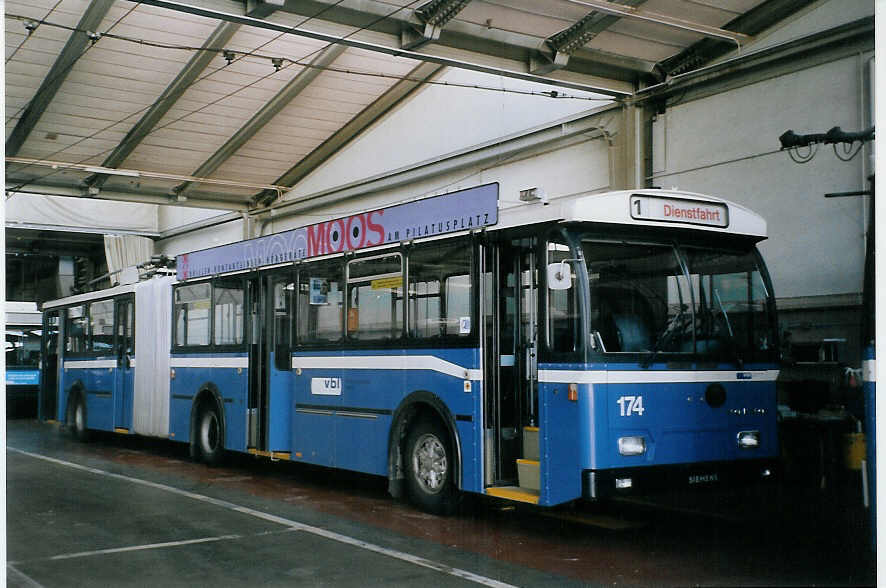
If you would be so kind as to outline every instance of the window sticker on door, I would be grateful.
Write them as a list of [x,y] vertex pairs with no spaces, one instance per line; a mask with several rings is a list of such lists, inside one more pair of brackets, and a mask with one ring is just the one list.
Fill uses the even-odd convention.
[[466,317],[460,317],[459,322],[459,334],[470,334],[471,330],[471,320],[470,315]]

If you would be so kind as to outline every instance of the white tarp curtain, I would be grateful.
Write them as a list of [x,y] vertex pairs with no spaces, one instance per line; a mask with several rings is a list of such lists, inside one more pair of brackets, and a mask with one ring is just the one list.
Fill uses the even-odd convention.
[[172,314],[171,301],[171,284],[176,280],[172,277],[157,277],[137,284],[135,292],[135,339],[136,340],[133,415],[133,431],[139,434],[162,437],[168,437],[169,431],[170,354],[171,334],[170,323]]
[[128,267],[135,266],[144,262],[149,261],[154,252],[154,244],[150,238],[128,235],[104,235],[104,244],[108,268],[113,286],[119,283],[120,271]]
[[119,231],[132,231],[157,232],[157,205],[41,195],[16,194],[6,201],[6,221],[8,225],[16,223],[34,224],[47,226],[56,225],[62,230],[67,227],[94,229],[96,233]]

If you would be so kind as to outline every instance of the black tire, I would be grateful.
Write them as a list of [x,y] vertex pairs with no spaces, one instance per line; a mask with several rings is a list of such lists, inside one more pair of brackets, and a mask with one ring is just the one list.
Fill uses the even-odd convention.
[[449,435],[442,425],[434,421],[422,420],[412,426],[407,437],[405,457],[406,482],[410,500],[420,509],[433,514],[448,515],[453,513],[457,505],[457,492],[454,482],[454,456]]
[[77,394],[73,403],[70,414],[70,431],[73,438],[78,441],[85,442],[89,440],[89,431],[87,427],[87,411],[86,404],[82,395]]
[[209,404],[204,404],[197,417],[196,424],[196,436],[195,440],[200,458],[206,464],[212,466],[220,464],[224,456],[224,434],[221,419],[216,408]]

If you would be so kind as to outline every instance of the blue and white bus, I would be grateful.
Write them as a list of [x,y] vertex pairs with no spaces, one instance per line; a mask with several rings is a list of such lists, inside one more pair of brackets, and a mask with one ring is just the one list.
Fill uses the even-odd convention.
[[45,304],[61,324],[56,413],[80,437],[92,429],[157,436],[189,443],[193,457],[216,464],[226,452],[238,452],[387,476],[390,492],[434,513],[450,512],[462,491],[548,506],[666,488],[733,484],[770,476],[778,456],[775,381],[779,370],[774,291],[756,244],[766,237],[766,221],[740,205],[709,196],[666,190],[619,191],[499,209],[498,184],[490,184],[178,256],[176,277],[158,278]]

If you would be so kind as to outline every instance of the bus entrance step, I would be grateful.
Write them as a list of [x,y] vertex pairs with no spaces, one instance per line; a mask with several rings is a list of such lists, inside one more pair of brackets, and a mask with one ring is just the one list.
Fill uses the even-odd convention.
[[486,494],[492,496],[505,499],[510,500],[534,504],[538,504],[540,491],[522,487],[508,486],[506,487],[490,487],[486,489]]
[[524,426],[523,429],[523,459],[538,461],[540,453],[539,450],[539,427]]
[[520,487],[537,491],[540,489],[540,462],[536,460],[524,459],[516,459],[518,474],[518,478]]

